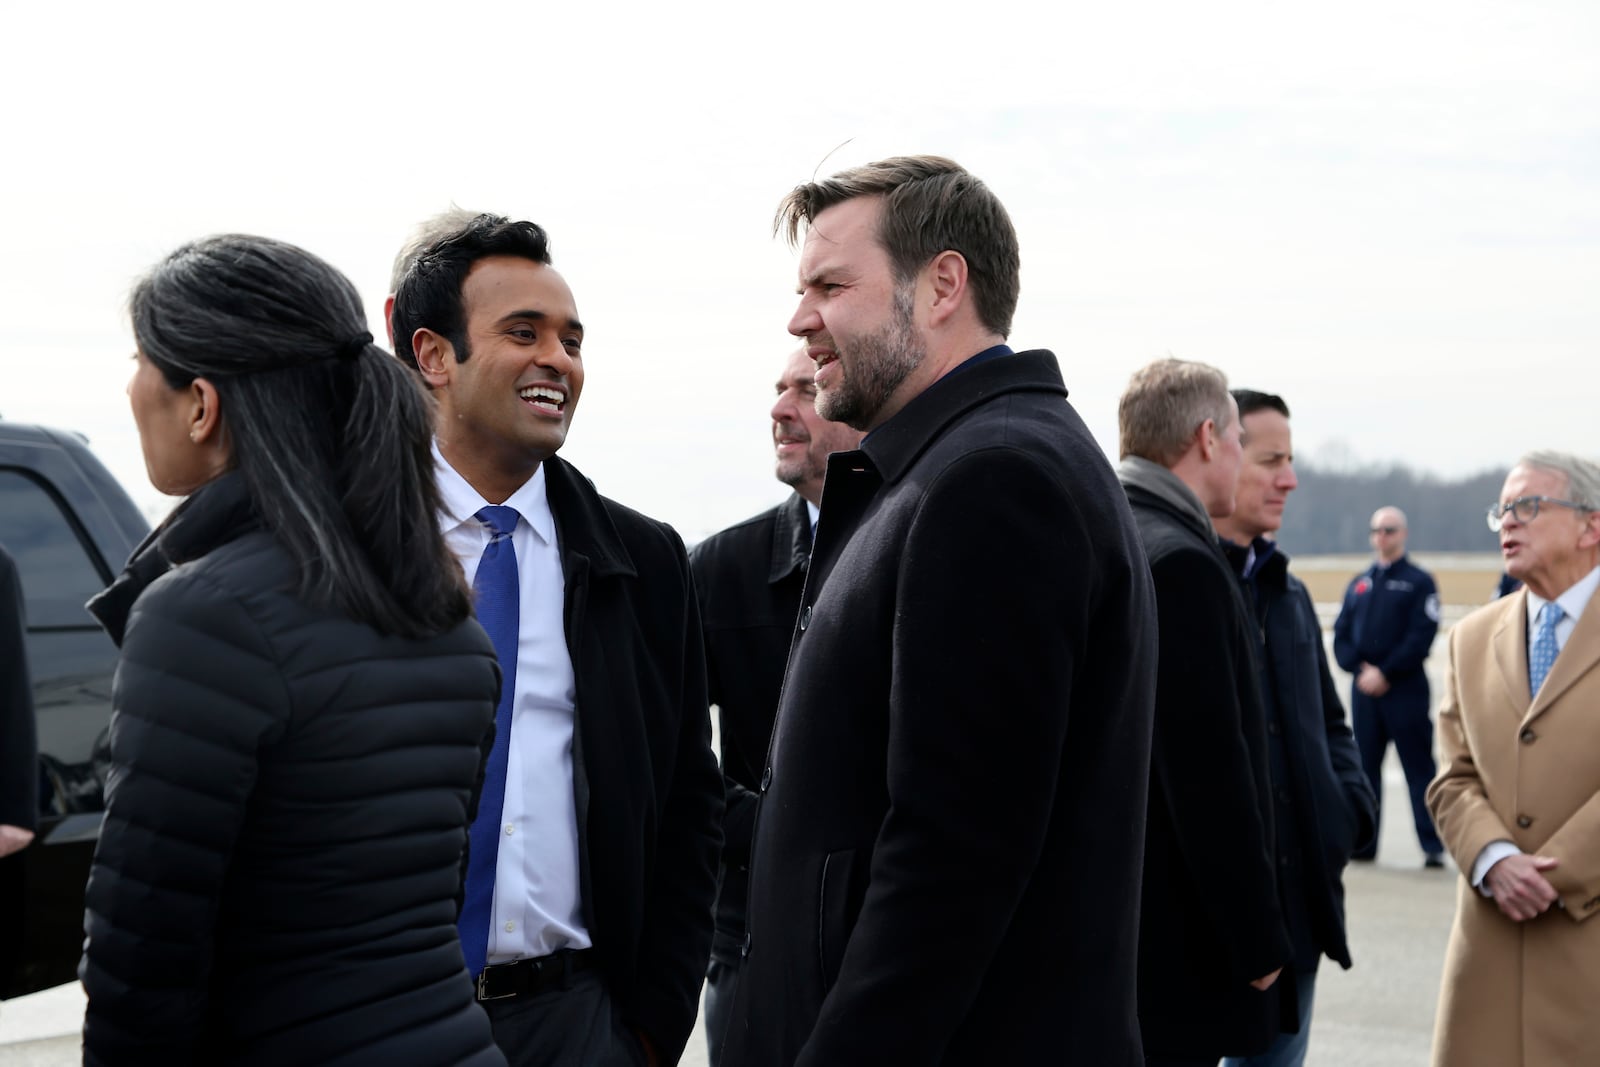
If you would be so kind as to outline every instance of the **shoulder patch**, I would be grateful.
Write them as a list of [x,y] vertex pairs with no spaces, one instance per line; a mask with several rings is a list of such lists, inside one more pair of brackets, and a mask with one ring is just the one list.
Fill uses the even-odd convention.
[[1431,621],[1438,622],[1441,614],[1439,596],[1435,593],[1430,595],[1426,598],[1424,606],[1425,613]]

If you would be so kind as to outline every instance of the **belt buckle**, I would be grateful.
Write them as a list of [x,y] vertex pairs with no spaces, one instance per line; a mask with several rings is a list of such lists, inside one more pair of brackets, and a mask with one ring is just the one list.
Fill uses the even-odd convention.
[[485,1002],[511,998],[518,995],[518,991],[514,990],[498,994],[489,995],[486,985],[486,979],[490,970],[507,965],[500,965],[486,966],[476,979],[476,999],[480,1002]]

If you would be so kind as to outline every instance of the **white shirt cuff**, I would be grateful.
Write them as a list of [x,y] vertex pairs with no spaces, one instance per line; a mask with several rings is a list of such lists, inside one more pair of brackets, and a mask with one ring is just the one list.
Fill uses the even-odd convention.
[[1493,894],[1483,883],[1486,874],[1499,861],[1507,856],[1521,854],[1521,850],[1512,841],[1503,839],[1490,842],[1480,852],[1473,865],[1470,882],[1485,898],[1492,898]]

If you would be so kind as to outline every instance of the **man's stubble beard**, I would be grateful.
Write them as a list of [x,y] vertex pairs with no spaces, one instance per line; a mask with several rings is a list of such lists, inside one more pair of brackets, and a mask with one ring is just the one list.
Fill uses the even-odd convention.
[[897,286],[894,292],[891,321],[875,333],[850,341],[852,359],[847,370],[842,355],[839,360],[843,374],[838,385],[818,393],[815,402],[816,411],[823,418],[865,432],[874,424],[877,415],[906,378],[921,365],[927,353],[915,336],[913,320],[913,292],[911,286]]

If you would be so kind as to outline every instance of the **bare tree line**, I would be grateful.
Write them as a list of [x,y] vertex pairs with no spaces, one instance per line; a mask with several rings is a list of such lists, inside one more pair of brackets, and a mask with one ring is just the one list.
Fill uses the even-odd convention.
[[1490,470],[1454,480],[1414,471],[1404,465],[1321,468],[1308,461],[1295,463],[1300,485],[1292,496],[1278,540],[1290,554],[1366,553],[1369,549],[1369,521],[1376,508],[1389,505],[1401,507],[1409,517],[1410,550],[1496,552],[1497,540],[1484,523],[1485,511],[1498,497],[1505,470]]

